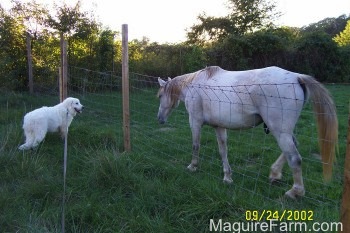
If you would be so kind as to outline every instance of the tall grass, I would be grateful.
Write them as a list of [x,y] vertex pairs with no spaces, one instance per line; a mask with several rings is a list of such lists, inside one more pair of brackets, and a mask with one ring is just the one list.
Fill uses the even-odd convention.
[[[282,194],[292,186],[291,174],[287,166],[283,171],[283,182],[278,185],[270,185],[267,180],[270,166],[280,153],[272,135],[265,135],[261,127],[246,131],[233,131],[229,133],[230,162],[233,169],[233,185],[222,184],[222,169],[217,150],[215,134],[210,127],[204,127],[202,134],[201,164],[198,172],[190,173],[185,168],[190,161],[191,151],[190,131],[187,120],[187,115],[182,105],[174,112],[166,126],[159,126],[155,118],[158,106],[155,96],[156,90],[150,89],[133,93],[131,103],[132,153],[124,153],[122,147],[122,127],[120,99],[104,95],[77,95],[86,107],[86,111],[74,119],[69,132],[68,143],[68,161],[65,211],[66,223],[66,232],[209,232],[209,219],[234,222],[245,221],[245,210],[313,210],[314,220],[320,222],[339,221],[340,200],[342,191],[343,168],[350,86],[333,85],[329,87],[336,101],[340,127],[339,153],[332,183],[326,185],[322,181],[321,164],[317,157],[310,155],[318,152],[315,136],[315,123],[310,107],[306,107],[299,121],[296,132],[300,146],[299,150],[303,156],[303,169],[307,193],[306,197],[296,200],[285,199]],[[24,113],[43,105],[53,105],[57,103],[57,96],[30,96],[24,93],[2,92],[0,96],[0,211],[0,232],[60,232],[63,184],[63,141],[57,134],[48,134],[44,142],[35,150],[22,152],[16,149],[24,141],[21,126]]]

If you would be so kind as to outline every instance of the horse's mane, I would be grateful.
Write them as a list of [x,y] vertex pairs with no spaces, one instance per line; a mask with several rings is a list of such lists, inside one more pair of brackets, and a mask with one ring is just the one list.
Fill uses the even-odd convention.
[[[170,97],[172,106],[175,106],[178,101],[181,90],[186,86],[190,84],[195,80],[203,75],[208,79],[212,78],[218,71],[223,70],[218,66],[210,66],[201,70],[191,73],[175,77],[175,78],[164,86],[164,93],[168,94]],[[158,93],[159,96],[161,90],[161,88]]]
[[182,75],[175,78],[174,78],[172,83],[181,89],[194,81],[198,78],[203,76],[207,78],[208,79],[212,78],[218,71],[223,70],[218,66],[210,66],[201,70],[191,73]]
[[218,66],[211,66],[207,67],[206,68],[202,70],[200,70],[204,72],[208,79],[212,78],[216,73],[222,70],[222,68]]

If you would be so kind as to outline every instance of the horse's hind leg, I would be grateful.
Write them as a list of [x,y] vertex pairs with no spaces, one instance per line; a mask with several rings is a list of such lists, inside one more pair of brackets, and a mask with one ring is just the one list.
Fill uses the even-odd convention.
[[290,190],[285,193],[286,195],[287,196],[294,199],[298,196],[303,196],[305,193],[304,185],[303,182],[301,164],[302,160],[300,155],[296,147],[292,134],[286,133],[281,133],[276,137],[279,145],[282,151],[282,152],[286,159],[290,168],[292,169],[294,182],[293,186]]
[[224,177],[223,181],[227,183],[232,183],[232,177],[231,179],[232,173],[231,168],[228,161],[227,154],[227,130],[224,128],[216,127],[218,128],[215,128],[217,139],[218,144],[219,148],[219,152],[221,156],[223,165]]
[[[278,182],[282,179],[282,170],[284,165],[287,161],[286,156],[282,153],[274,163],[272,164],[270,172],[269,179],[271,183]],[[293,141],[296,147],[297,147],[297,143],[298,144],[296,139],[293,135]]]
[[270,182],[272,183],[280,181],[282,177],[282,169],[286,161],[287,161],[286,158],[283,153],[282,153],[276,161],[272,164],[269,177]]

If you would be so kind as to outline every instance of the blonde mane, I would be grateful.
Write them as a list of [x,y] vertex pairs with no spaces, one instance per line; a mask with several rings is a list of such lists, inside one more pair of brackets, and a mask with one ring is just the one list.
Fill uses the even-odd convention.
[[210,66],[198,71],[192,73],[186,74],[179,76],[176,77],[169,82],[163,87],[160,88],[157,95],[159,97],[161,93],[164,93],[170,96],[171,104],[173,108],[177,103],[178,102],[180,93],[182,89],[192,83],[194,80],[202,75],[208,79],[212,78],[218,71],[223,70],[218,66]]
[[211,66],[207,67],[201,71],[205,72],[205,75],[207,76],[207,80],[208,79],[212,78],[215,74],[221,70],[223,70],[218,66]]

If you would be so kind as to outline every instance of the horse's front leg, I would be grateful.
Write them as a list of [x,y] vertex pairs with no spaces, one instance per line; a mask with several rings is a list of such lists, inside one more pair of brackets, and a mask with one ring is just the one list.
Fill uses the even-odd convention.
[[188,165],[187,169],[193,172],[197,170],[198,165],[199,161],[199,156],[200,142],[200,138],[201,126],[199,125],[193,125],[191,126],[192,136],[192,158],[191,163],[192,164]]
[[227,145],[227,130],[224,128],[216,127],[218,128],[215,128],[217,139],[219,150],[219,152],[221,156],[223,165],[224,177],[223,181],[227,183],[231,183],[233,182],[231,177],[232,175],[231,167],[230,167],[227,156],[227,150],[228,152]]

